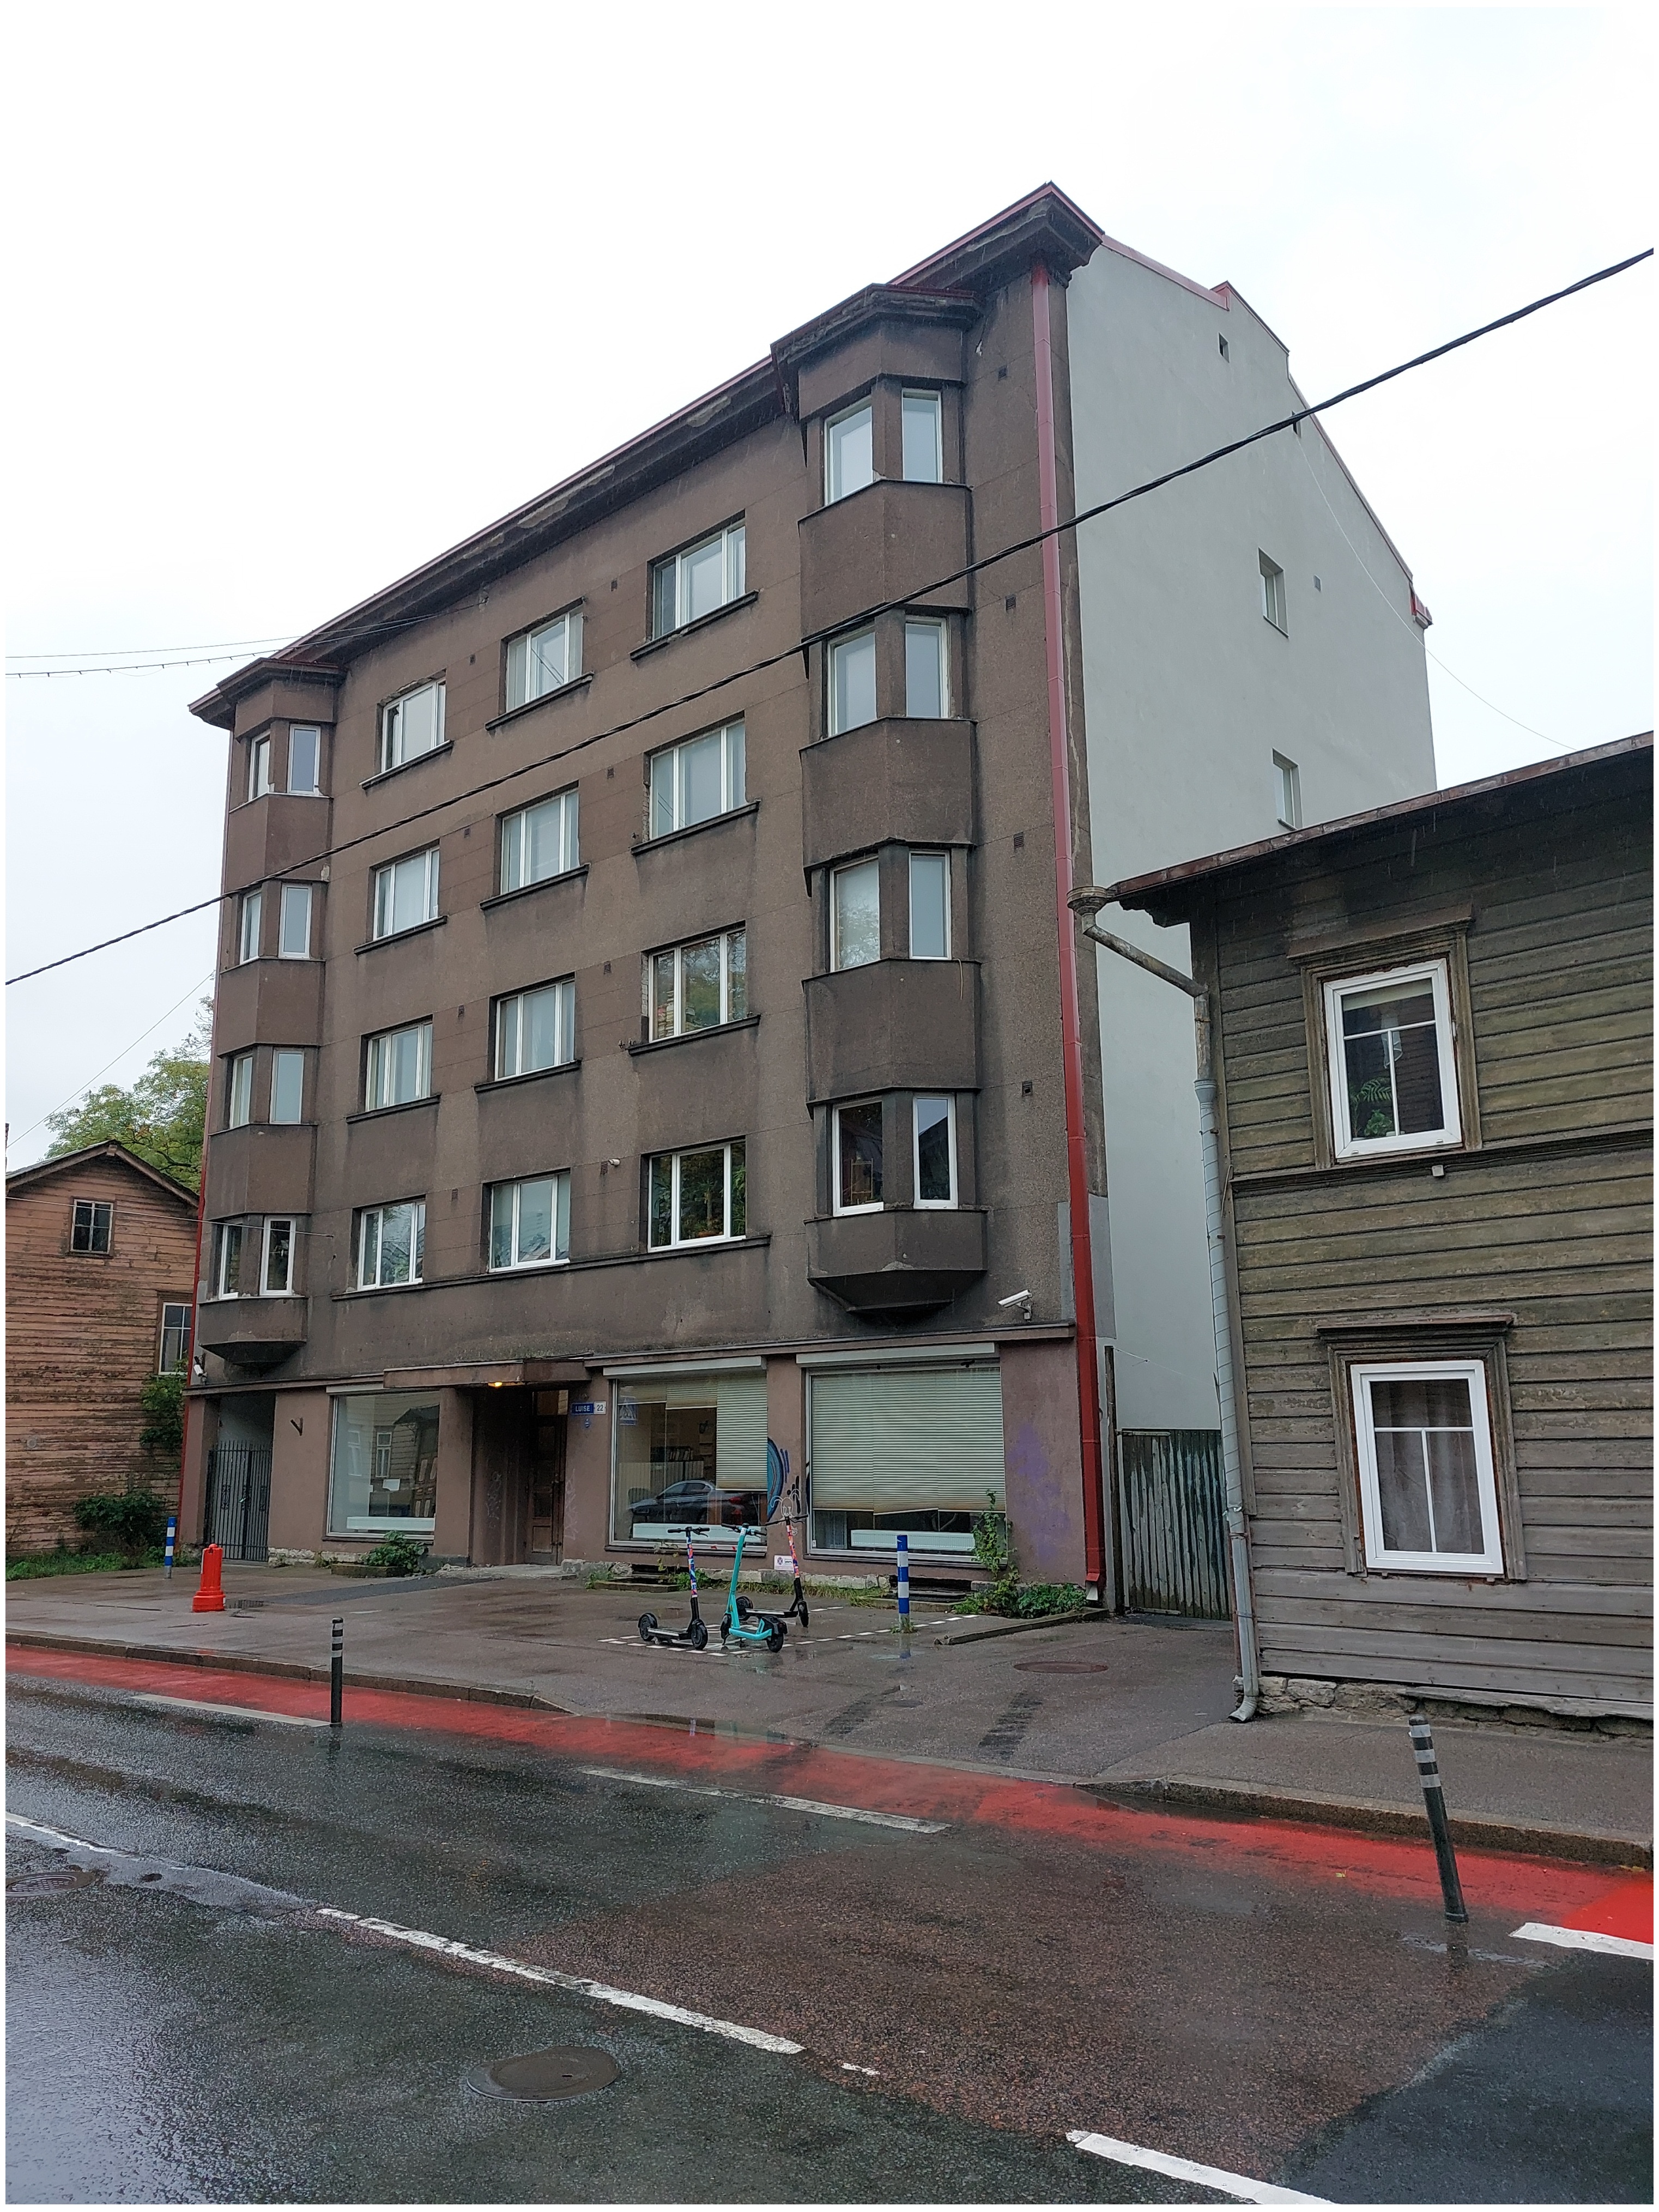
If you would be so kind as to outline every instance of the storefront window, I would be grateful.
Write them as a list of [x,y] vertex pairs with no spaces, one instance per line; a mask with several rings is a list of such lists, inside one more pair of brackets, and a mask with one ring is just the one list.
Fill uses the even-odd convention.
[[328,1528],[332,1534],[431,1533],[435,1520],[435,1468],[439,1428],[438,1402],[406,1394],[370,1392],[335,1398]]
[[910,1552],[965,1558],[973,1554],[973,1521],[988,1510],[1006,1507],[1000,1374],[994,1362],[815,1373],[810,1385],[810,1472],[811,1541],[814,1550],[893,1554],[896,1533],[905,1531]]
[[757,1542],[766,1520],[766,1386],[763,1373],[699,1375],[670,1372],[616,1380],[611,1540],[675,1545],[688,1525],[698,1543],[734,1546],[740,1526]]

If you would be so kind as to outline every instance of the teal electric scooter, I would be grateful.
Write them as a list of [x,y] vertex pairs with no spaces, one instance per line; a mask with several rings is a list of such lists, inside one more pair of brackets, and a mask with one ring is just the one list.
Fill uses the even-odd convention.
[[720,1630],[723,1650],[732,1643],[755,1644],[763,1644],[774,1653],[782,1648],[788,1630],[782,1616],[753,1609],[747,1600],[739,1600],[738,1586],[747,1528],[740,1523],[726,1607]]

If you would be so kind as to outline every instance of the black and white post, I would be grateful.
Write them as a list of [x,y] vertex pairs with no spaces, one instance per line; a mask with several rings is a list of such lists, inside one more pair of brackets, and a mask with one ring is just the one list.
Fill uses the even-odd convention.
[[337,1618],[332,1620],[331,1630],[331,1697],[330,1726],[338,1730],[343,1725],[343,1619]]
[[1446,1920],[1454,1923],[1467,1923],[1468,1917],[1462,1896],[1456,1863],[1449,1829],[1443,1795],[1429,1721],[1424,1713],[1413,1714],[1408,1724],[1441,1879]]

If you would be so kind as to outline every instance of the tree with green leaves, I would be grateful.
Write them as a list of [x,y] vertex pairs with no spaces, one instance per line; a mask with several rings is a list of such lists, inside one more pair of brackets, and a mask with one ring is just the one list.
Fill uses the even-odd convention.
[[212,1000],[203,999],[191,1031],[179,1045],[156,1054],[131,1089],[103,1085],[76,1103],[46,1117],[53,1139],[47,1157],[57,1157],[108,1140],[118,1141],[136,1155],[193,1190],[198,1185],[210,1066]]

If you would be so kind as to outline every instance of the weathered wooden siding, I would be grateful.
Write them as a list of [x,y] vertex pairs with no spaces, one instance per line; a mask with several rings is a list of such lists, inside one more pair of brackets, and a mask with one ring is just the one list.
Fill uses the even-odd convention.
[[[190,1301],[194,1261],[195,1203],[177,1198],[117,1159],[103,1158],[7,1189],[7,1394],[6,1540],[11,1553],[48,1547],[61,1535],[77,1542],[71,1510],[75,1500],[95,1490],[123,1487],[131,1473],[154,1479],[161,1472],[139,1449],[139,1388],[157,1365],[160,1306],[164,1300]],[[114,1201],[112,1249],[107,1255],[72,1255],[68,1251],[73,1202],[77,1198]]]
[[[1264,1671],[1626,1707],[1650,1704],[1652,1581],[1650,1166],[1646,1150],[1621,1133],[1651,1115],[1650,761],[1639,758],[1599,777],[1600,797],[1463,810],[1379,830],[1338,854],[1316,850],[1279,861],[1272,898],[1257,872],[1232,880],[1213,911],[1209,951],[1222,982],[1224,1081],[1254,1492],[1253,1541]],[[1345,1571],[1333,1384],[1320,1319],[1410,1308],[1502,1308],[1517,1316],[1506,1347],[1528,1579],[1502,1584],[1433,1576],[1356,1576]],[[1382,919],[1396,927],[1461,902],[1474,905],[1467,945],[1482,1146],[1443,1157],[1443,1177],[1425,1158],[1316,1170],[1308,1038],[1300,969],[1285,951],[1288,938]]]

